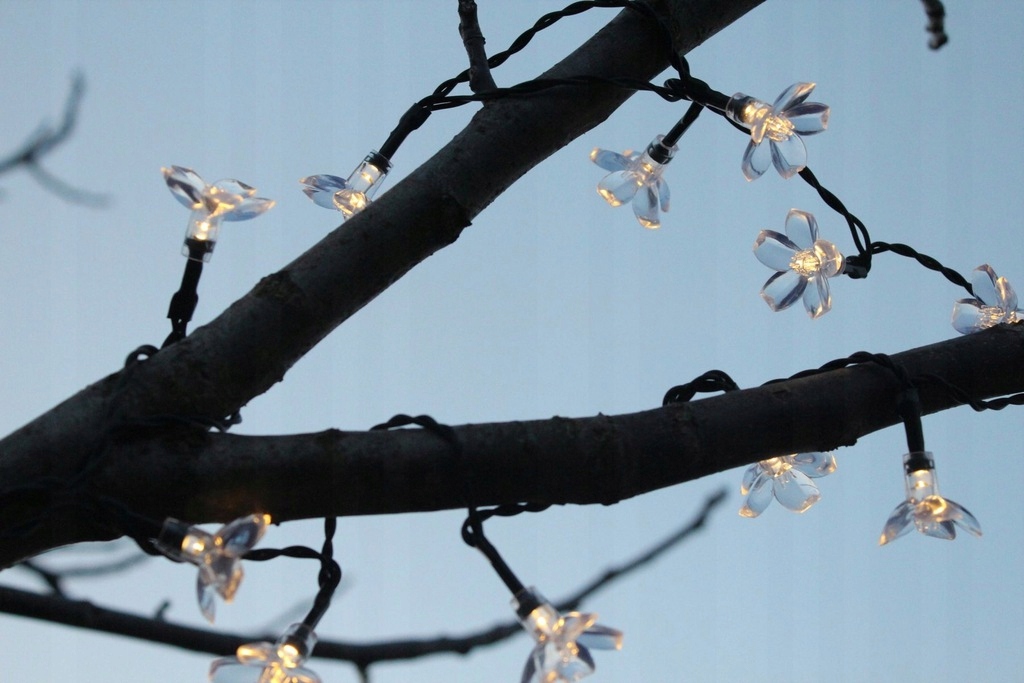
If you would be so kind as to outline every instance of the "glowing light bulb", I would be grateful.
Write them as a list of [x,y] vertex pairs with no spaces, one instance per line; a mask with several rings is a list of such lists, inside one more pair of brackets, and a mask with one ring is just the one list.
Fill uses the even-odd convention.
[[172,559],[196,565],[199,569],[197,581],[197,596],[202,613],[211,624],[215,617],[214,593],[219,594],[228,604],[232,601],[243,577],[241,558],[260,540],[271,521],[270,514],[254,514],[233,521],[212,534],[196,526],[191,526],[170,517],[164,523],[160,536],[155,542],[156,548]]
[[220,180],[213,184],[207,184],[199,175],[189,168],[174,166],[161,169],[166,183],[174,196],[185,206],[191,210],[182,253],[193,260],[206,262],[210,260],[217,240],[221,221],[239,221],[251,219],[269,210],[276,203],[272,200],[255,197],[256,189],[233,179]]
[[772,105],[740,93],[735,94],[726,105],[726,114],[728,118],[750,130],[751,138],[743,157],[742,169],[748,181],[756,180],[773,164],[783,178],[792,177],[807,165],[807,151],[801,135],[811,135],[822,132],[827,128],[830,110],[826,104],[805,101],[815,87],[815,83],[796,83],[782,92]]
[[957,526],[976,536],[982,536],[980,525],[973,515],[959,504],[940,495],[931,452],[926,451],[904,454],[905,486],[907,498],[897,506],[888,519],[879,539],[879,544],[884,545],[907,533],[913,528],[925,535],[948,540],[955,540]]
[[264,642],[245,644],[238,648],[235,657],[225,657],[214,660],[211,665],[209,676],[211,683],[321,683],[319,676],[303,666],[314,649],[317,639],[313,629],[304,623],[294,624],[274,643]]
[[836,470],[835,456],[830,452],[810,452],[766,459],[752,465],[745,471],[740,492],[747,497],[739,512],[742,517],[753,518],[759,516],[775,497],[785,508],[798,513],[804,512],[821,499],[820,491],[810,479],[826,476]]
[[641,226],[650,229],[658,229],[661,225],[660,213],[669,211],[670,191],[662,176],[664,169],[678,149],[677,145],[667,146],[663,143],[664,136],[658,135],[642,154],[628,150],[623,154],[596,148],[590,154],[590,159],[599,166],[612,172],[599,182],[596,190],[613,208],[632,201],[634,213]]
[[391,166],[390,161],[378,152],[371,152],[359,165],[346,180],[334,175],[314,175],[299,180],[304,186],[303,191],[316,204],[325,208],[336,209],[342,213],[344,220],[365,209],[370,203]]
[[785,225],[786,235],[770,230],[762,230],[755,241],[754,254],[760,262],[778,272],[770,277],[761,290],[761,296],[773,311],[784,310],[802,298],[805,309],[813,320],[829,312],[832,303],[828,279],[842,273],[845,265],[845,259],[833,243],[818,238],[817,222],[812,214],[792,208],[788,213]]
[[975,298],[958,300],[953,307],[952,324],[956,330],[963,334],[970,334],[1003,323],[1017,323],[1024,319],[1024,312],[1018,308],[1018,298],[1010,283],[1003,277],[999,277],[988,264],[983,264],[973,271],[971,283]]
[[562,615],[535,589],[531,587],[523,590],[512,599],[512,605],[525,629],[535,641],[535,646],[527,662],[521,679],[522,683],[572,683],[594,672],[596,666],[588,649],[622,649],[622,632],[596,624],[597,615],[574,612]]

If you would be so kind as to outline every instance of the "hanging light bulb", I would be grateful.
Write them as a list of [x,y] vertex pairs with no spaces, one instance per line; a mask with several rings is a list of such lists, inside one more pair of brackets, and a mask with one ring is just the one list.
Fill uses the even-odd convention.
[[887,521],[879,540],[879,545],[884,545],[907,533],[913,528],[925,535],[953,541],[956,536],[956,526],[976,536],[982,536],[981,526],[972,514],[956,502],[942,497],[939,493],[932,455],[928,450],[904,454],[905,485],[907,498],[897,506]]
[[785,508],[798,513],[804,512],[820,500],[820,491],[810,479],[826,476],[836,470],[835,456],[830,452],[810,452],[766,459],[752,465],[745,471],[740,492],[747,497],[739,512],[742,517],[754,518],[760,515],[775,497]]
[[988,264],[983,264],[973,271],[971,283],[975,298],[958,300],[953,307],[952,324],[956,330],[963,334],[970,334],[1003,323],[1017,323],[1024,319],[1024,311],[1019,310],[1017,295],[1008,281],[1003,277],[999,277]]
[[664,143],[665,136],[658,135],[642,154],[628,150],[623,154],[596,148],[590,154],[590,159],[599,166],[612,172],[599,182],[596,190],[613,208],[632,201],[634,213],[640,225],[649,229],[656,229],[662,226],[659,211],[668,211],[670,200],[669,189],[662,176],[665,167],[679,148],[674,144],[668,145]]
[[276,204],[273,200],[255,197],[255,188],[233,179],[220,180],[210,185],[191,169],[177,166],[161,169],[166,182],[173,195],[185,206],[191,210],[182,253],[191,259],[204,262],[209,262],[216,243],[221,221],[239,221],[251,219],[267,211]]
[[522,683],[572,683],[594,672],[595,665],[588,648],[620,650],[622,646],[622,632],[596,624],[597,615],[574,612],[562,615],[532,586],[517,593],[511,603],[525,629],[535,641],[535,646],[526,664],[522,677]]
[[318,641],[312,627],[303,623],[294,624],[274,643],[264,642],[245,644],[238,648],[235,657],[218,658],[212,662],[208,678],[213,683],[321,683],[320,677],[314,672],[303,667]]
[[772,105],[737,92],[726,105],[726,117],[750,130],[751,139],[744,154],[742,165],[743,172],[748,181],[758,179],[772,164],[784,179],[791,177],[803,169],[807,162],[806,146],[800,136],[819,133],[827,128],[830,110],[826,104],[805,101],[815,87],[815,83],[796,83],[782,92]]
[[269,514],[254,514],[230,522],[213,534],[170,517],[165,521],[159,537],[155,542],[156,548],[172,559],[186,562],[200,567],[197,582],[197,595],[202,614],[212,624],[215,616],[214,592],[218,594],[228,603],[232,601],[243,577],[241,559],[244,554],[253,548],[263,535],[271,520]]
[[802,297],[805,309],[812,319],[822,316],[831,309],[831,299],[828,279],[842,273],[844,268],[844,258],[833,243],[818,238],[817,222],[812,214],[796,209],[790,209],[785,224],[786,236],[771,230],[762,230],[756,239],[753,251],[759,262],[779,272],[769,278],[761,290],[761,296],[773,311],[783,310]]
[[305,194],[318,205],[326,208],[340,210],[344,220],[365,209],[370,203],[391,166],[389,159],[378,152],[373,151],[363,160],[346,180],[334,175],[314,175],[300,179]]

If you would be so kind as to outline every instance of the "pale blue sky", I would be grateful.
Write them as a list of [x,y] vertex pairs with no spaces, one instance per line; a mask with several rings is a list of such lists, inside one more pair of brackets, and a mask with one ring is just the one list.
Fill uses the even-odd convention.
[[[43,118],[57,118],[72,71],[81,69],[89,85],[77,134],[47,165],[70,182],[115,196],[107,210],[68,206],[20,174],[0,178],[0,222],[7,240],[0,277],[6,333],[0,337],[1,429],[6,433],[119,366],[130,349],[167,336],[166,308],[185,264],[178,251],[188,215],[162,184],[160,166],[189,165],[210,181],[234,176],[279,202],[269,215],[226,226],[202,281],[195,325],[201,324],[329,231],[339,220],[303,197],[296,179],[316,172],[346,176],[367,152],[381,144],[409,104],[464,67],[454,1],[151,2],[0,0],[0,153],[19,144]],[[833,312],[813,322],[797,309],[773,314],[757,294],[770,272],[749,253],[759,229],[780,229],[791,206],[816,213],[823,236],[854,252],[845,225],[803,182],[769,175],[751,184],[740,175],[744,138],[714,115],[700,117],[665,174],[675,200],[660,232],[643,231],[626,208],[611,210],[593,191],[603,172],[586,159],[591,147],[637,148],[671,126],[686,107],[639,94],[609,120],[538,167],[492,205],[453,246],[435,255],[358,313],[297,365],[283,383],[245,408],[239,432],[257,434],[367,428],[399,412],[426,413],[448,423],[621,413],[656,407],[667,388],[718,367],[747,387],[859,351],[896,352],[954,336],[948,317],[958,289],[900,256],[880,255],[868,280],[835,282]],[[605,508],[567,508],[491,523],[487,532],[522,579],[555,599],[669,532],[723,484],[732,495],[707,531],[642,574],[598,595],[585,606],[627,634],[623,652],[598,654],[596,681],[918,681],[1013,680],[1024,667],[1024,603],[1019,576],[1024,540],[1014,483],[1024,478],[1019,412],[981,415],[964,408],[924,419],[943,491],[978,516],[986,536],[947,543],[913,535],[882,549],[875,545],[885,519],[901,497],[902,429],[886,430],[837,453],[839,471],[819,482],[824,499],[801,517],[774,505],[757,521],[738,517],[740,469]],[[829,131],[808,140],[811,168],[883,241],[908,243],[965,273],[986,261],[1012,282],[1024,283],[1024,256],[1020,249],[1024,84],[1020,56],[1024,3],[947,0],[950,44],[937,54],[927,49],[921,2],[771,0],[690,55],[693,73],[725,93],[741,91],[770,101],[794,81],[817,81],[814,98],[833,107]],[[509,617],[508,595],[485,561],[460,542],[461,513],[341,520],[336,547],[348,581],[321,626],[322,635],[358,641],[470,631]],[[0,615],[5,680],[203,681],[210,657]],[[287,626],[286,609],[313,594],[317,571],[307,562],[282,560],[251,566],[234,606],[219,605],[218,626],[233,630]],[[172,599],[168,619],[199,624],[191,568],[155,560],[113,582],[71,584],[74,595],[142,612]],[[373,683],[517,680],[530,646],[525,635],[464,659],[452,656],[374,668]],[[596,10],[558,24],[494,75],[501,86],[535,76],[611,18],[613,12]],[[464,126],[472,108],[436,113],[398,152],[384,192]],[[500,50],[540,15],[563,2],[478,0],[489,49]],[[263,544],[318,543],[319,522],[273,528]],[[313,660],[326,683],[356,681],[352,667]],[[0,581],[33,586],[25,576],[9,570]]]

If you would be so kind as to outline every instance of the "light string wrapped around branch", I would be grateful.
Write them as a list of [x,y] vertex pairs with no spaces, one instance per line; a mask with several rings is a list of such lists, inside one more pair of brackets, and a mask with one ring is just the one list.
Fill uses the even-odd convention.
[[325,541],[320,552],[301,546],[291,546],[281,549],[269,549],[253,550],[246,554],[246,560],[264,561],[283,556],[316,559],[320,561],[321,567],[318,577],[319,589],[310,610],[301,622],[291,625],[275,643],[264,642],[249,643],[239,646],[234,657],[220,657],[211,663],[209,675],[211,683],[321,683],[319,676],[304,666],[316,646],[317,638],[315,629],[329,607],[334,593],[342,577],[341,568],[333,558],[333,537],[337,526],[336,517],[327,517],[324,522]]

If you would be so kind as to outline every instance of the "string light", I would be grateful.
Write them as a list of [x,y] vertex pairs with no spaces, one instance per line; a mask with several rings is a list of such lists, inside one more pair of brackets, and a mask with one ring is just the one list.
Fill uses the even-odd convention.
[[743,155],[742,170],[748,181],[758,179],[772,164],[783,178],[789,178],[801,171],[807,165],[807,151],[801,135],[811,135],[822,132],[827,128],[830,110],[826,104],[805,101],[815,87],[815,83],[795,83],[782,92],[772,105],[741,93],[736,93],[727,104],[725,113],[729,119],[750,130],[751,139]]
[[314,175],[300,179],[305,194],[318,205],[330,209],[336,209],[342,213],[343,219],[347,219],[365,209],[370,203],[391,166],[390,160],[379,152],[373,151],[362,161],[346,180],[334,175]]
[[623,154],[594,147],[589,158],[600,167],[612,171],[599,182],[597,191],[613,208],[632,201],[633,210],[637,220],[642,227],[655,230],[661,226],[659,210],[668,212],[670,200],[669,187],[662,177],[664,169],[678,149],[677,145],[664,145],[664,136],[658,135],[642,153],[628,150]]
[[1024,319],[1024,311],[1019,310],[1017,295],[1008,281],[1003,277],[999,277],[988,264],[983,264],[973,271],[971,285],[975,298],[958,300],[954,306],[952,316],[952,326],[962,334],[970,334],[1003,323],[1017,323]]
[[572,683],[594,672],[595,665],[589,649],[621,649],[623,636],[620,631],[596,624],[597,615],[574,612],[562,615],[532,586],[518,592],[511,602],[524,628],[535,641],[535,646],[525,666],[521,679],[522,683],[533,681],[540,683]]
[[303,667],[318,640],[311,626],[303,623],[292,624],[275,643],[263,642],[245,644],[238,647],[235,657],[218,658],[212,662],[208,678],[213,683],[321,683],[320,677],[314,672]]
[[896,507],[887,521],[879,539],[879,545],[884,545],[907,533],[913,528],[925,535],[953,541],[956,536],[956,526],[976,536],[982,536],[980,525],[974,516],[959,504],[940,495],[931,452],[918,451],[904,454],[905,485],[907,498]]
[[775,497],[785,508],[798,513],[804,512],[820,500],[820,491],[810,479],[826,476],[836,470],[835,456],[830,452],[810,452],[766,459],[752,465],[745,471],[740,492],[747,497],[739,512],[742,517],[754,518],[760,515]]
[[197,583],[197,597],[203,615],[210,622],[214,622],[215,612],[214,593],[219,594],[228,604],[232,601],[243,577],[241,558],[260,540],[271,521],[269,514],[254,514],[234,520],[213,534],[172,518],[166,520],[155,545],[162,553],[175,560],[187,562],[200,568]]
[[762,230],[756,239],[753,251],[759,262],[779,272],[769,278],[761,290],[761,296],[774,312],[786,309],[801,297],[805,308],[812,319],[822,316],[831,309],[831,297],[828,279],[842,273],[845,265],[843,256],[833,243],[819,239],[817,221],[811,213],[792,208],[787,215],[785,224],[786,236],[772,230]]
[[276,204],[273,200],[255,197],[256,189],[235,179],[227,179],[208,184],[192,169],[176,166],[161,168],[166,182],[173,195],[185,206],[191,210],[182,253],[191,259],[205,262],[209,262],[216,243],[221,221],[236,221],[249,220],[271,209]]

